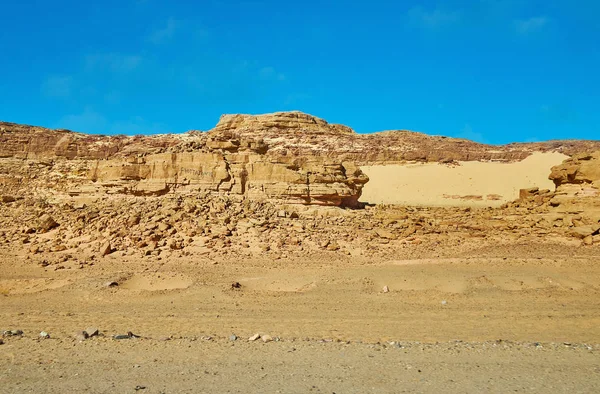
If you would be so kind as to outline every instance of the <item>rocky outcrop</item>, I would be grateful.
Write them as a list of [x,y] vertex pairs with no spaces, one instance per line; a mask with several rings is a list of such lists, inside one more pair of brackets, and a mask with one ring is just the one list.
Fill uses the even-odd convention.
[[450,163],[457,161],[488,160],[509,162],[520,160],[537,151],[579,152],[596,145],[600,150],[600,142],[580,141],[562,141],[533,144],[514,144],[503,146],[489,146],[465,140],[433,136],[406,131],[393,131],[362,135],[343,125],[331,124],[322,119],[299,112],[281,112],[265,115],[224,115],[213,130],[207,132],[191,131],[187,133],[150,136],[100,136],[0,122],[0,185],[3,195],[17,196],[36,193],[54,198],[65,195],[75,198],[111,195],[158,196],[171,193],[182,194],[205,192],[235,195],[249,199],[336,206],[357,206],[361,191],[368,178],[358,167],[367,163],[387,163],[423,161]]
[[[68,194],[71,198],[110,195],[159,196],[169,193],[191,194],[205,191],[243,196],[251,199],[317,205],[357,207],[362,188],[368,179],[355,164],[317,155],[293,156],[269,152],[269,147],[259,135],[235,135],[227,126],[235,128],[242,124],[253,124],[252,120],[242,116],[224,117],[217,130],[209,133],[190,132],[186,134],[150,137],[92,136],[77,133],[6,124],[0,136],[5,143],[0,149],[0,183],[8,191],[47,189]],[[288,120],[281,120],[286,117],[274,116],[270,124],[288,131],[289,135],[299,134],[304,127],[330,129],[327,123],[306,115],[291,114]],[[353,132],[343,126],[333,126],[333,130],[348,133]]]
[[[89,171],[89,179],[98,187],[110,194],[130,194],[138,196],[162,195],[172,191],[187,194],[203,191],[240,195],[257,200],[275,200],[279,202],[356,207],[362,187],[369,179],[352,163],[329,162],[321,158],[281,158],[275,160],[255,152],[227,152],[162,153],[136,158],[104,160],[96,161]],[[71,195],[86,194],[86,188],[76,187],[69,191]]]
[[589,154],[585,153],[576,155],[569,159],[560,165],[552,168],[552,172],[549,178],[554,181],[558,189],[562,186],[575,184],[580,185],[587,185],[596,189],[600,189],[600,151],[597,152]]
[[138,136],[128,137],[123,135],[113,136],[92,135],[77,133],[67,130],[55,130],[39,127],[22,125],[4,122],[0,122],[0,158],[13,158],[38,160],[58,158],[73,159],[95,159],[108,158],[117,155],[147,154],[153,152],[159,152],[181,143],[180,139],[168,135],[150,137],[144,136]]
[[597,243],[597,238],[600,234],[600,151],[589,154],[578,154],[566,160],[560,165],[553,167],[549,178],[555,182],[556,189],[549,203],[552,211],[566,215],[570,218],[571,236],[582,239],[585,244]]
[[560,165],[553,167],[549,178],[556,184],[556,190],[550,205],[552,205],[566,211],[570,210],[584,212],[593,216],[595,222],[597,222],[596,217],[600,220],[600,151],[590,154],[578,154],[566,160]]
[[600,141],[553,141],[538,143],[518,143],[501,146],[480,144],[469,140],[435,136],[404,130],[389,131],[367,134],[358,134],[348,127],[329,123],[313,116],[298,112],[255,115],[224,115],[214,129],[207,133],[212,136],[225,136],[231,138],[249,138],[260,136],[269,147],[268,155],[304,156],[321,156],[343,161],[351,161],[361,165],[382,163],[386,164],[407,162],[433,162],[452,163],[458,161],[489,161],[508,162],[521,161],[535,152],[559,152],[569,155],[593,149],[600,149]]
[[279,132],[280,136],[297,134],[302,135],[355,135],[354,131],[350,128],[346,126],[337,124],[330,124],[324,120],[301,112],[279,112],[277,113],[256,116],[239,114],[231,115],[222,115],[217,125],[213,130],[214,133],[219,133],[246,134],[247,131],[252,131],[269,130]]
[[534,143],[519,143],[500,146],[480,144],[469,140],[434,136],[403,130],[388,131],[369,134],[358,134],[346,126],[329,123],[322,119],[299,112],[280,112],[266,115],[223,115],[215,128],[207,132],[193,131],[181,134],[168,134],[152,136],[108,136],[92,135],[0,122],[0,158],[40,159],[45,158],[90,159],[102,159],[164,153],[174,153],[216,150],[230,152],[248,149],[273,157],[292,156],[325,158],[339,162],[354,162],[360,165],[371,163],[396,163],[408,161],[439,162],[450,163],[457,161],[476,161],[487,160],[504,162],[519,161],[527,157],[533,152],[557,151],[571,156],[579,153],[600,150],[600,141],[585,141],[577,140]]

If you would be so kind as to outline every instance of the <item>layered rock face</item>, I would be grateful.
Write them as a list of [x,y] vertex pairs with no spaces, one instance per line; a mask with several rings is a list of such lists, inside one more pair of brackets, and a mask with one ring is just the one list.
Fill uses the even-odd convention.
[[78,198],[111,195],[157,196],[172,193],[186,194],[207,191],[213,193],[234,195],[252,199],[307,204],[338,206],[357,206],[363,185],[369,180],[358,166],[370,163],[395,163],[411,161],[432,161],[443,162],[489,160],[503,162],[519,161],[537,151],[557,151],[569,154],[588,150],[595,145],[600,151],[600,141],[558,141],[545,143],[490,146],[465,140],[432,136],[406,131],[395,131],[361,135],[346,126],[328,123],[324,120],[299,112],[284,112],[264,115],[223,115],[214,129],[207,132],[192,131],[184,134],[171,134],[152,136],[99,136],[0,122],[0,184],[4,194],[39,194],[53,197],[68,196]]
[[585,153],[576,155],[566,161],[562,164],[553,168],[550,177],[558,188],[564,187],[566,185],[585,185],[596,190],[600,189],[600,151],[589,154]]
[[[36,186],[68,194],[73,197],[112,195],[158,196],[173,192],[187,194],[205,191],[237,195],[256,200],[270,200],[280,202],[335,206],[357,207],[362,187],[369,180],[355,164],[309,154],[301,157],[269,153],[269,147],[260,136],[235,135],[225,126],[235,127],[236,122],[249,123],[244,116],[225,117],[214,132],[150,137],[103,137],[2,123],[0,155],[4,159],[0,166],[0,181],[6,189]],[[299,133],[306,127],[329,128],[326,122],[306,115],[298,116],[292,115],[288,121],[286,116],[275,116],[269,123],[288,130],[289,134]],[[349,129],[340,126],[332,128],[335,132],[348,133]],[[44,179],[57,181],[42,184]]]
[[257,116],[240,114],[230,115],[223,115],[213,131],[217,133],[238,133],[248,135],[243,131],[254,130],[265,130],[274,129],[283,135],[279,136],[289,135],[293,137],[311,135],[354,135],[354,131],[350,128],[346,126],[337,124],[330,124],[324,120],[301,112],[281,112],[277,113]]
[[550,204],[561,211],[568,212],[578,212],[582,214],[586,217],[589,224],[595,226],[600,222],[600,151],[589,154],[578,154],[566,160],[563,164],[553,167],[549,178],[555,182],[556,190]]
[[553,180],[556,186],[556,191],[541,190],[537,188],[521,190],[521,202],[516,202],[517,206],[524,204],[531,209],[544,209],[550,217],[554,218],[555,226],[563,226],[571,236],[581,239],[585,245],[600,244],[600,151],[590,154],[579,154],[567,159],[560,165],[553,167],[549,179]]
[[435,136],[404,130],[387,131],[369,134],[358,134],[346,126],[329,123],[313,116],[297,112],[290,112],[255,116],[249,115],[224,115],[216,127],[208,135],[241,138],[254,138],[259,135],[269,146],[268,155],[314,156],[325,157],[343,161],[351,161],[361,165],[412,162],[437,162],[450,163],[456,161],[485,161],[508,162],[521,161],[535,152],[559,152],[570,156],[577,153],[600,149],[600,141],[553,141],[538,143],[518,143],[500,146],[482,144],[468,140]]
[[[239,195],[258,200],[276,200],[281,202],[355,207],[358,203],[362,186],[368,179],[357,167],[350,163],[329,162],[320,158],[280,158],[276,161],[255,152],[242,152],[226,153],[212,152],[166,153],[150,155],[143,157],[96,161],[88,173],[94,186],[110,194],[130,194],[140,196],[161,195],[173,192],[190,194],[199,191],[207,191]],[[73,196],[89,191],[90,184],[80,188],[74,188],[69,191]]]

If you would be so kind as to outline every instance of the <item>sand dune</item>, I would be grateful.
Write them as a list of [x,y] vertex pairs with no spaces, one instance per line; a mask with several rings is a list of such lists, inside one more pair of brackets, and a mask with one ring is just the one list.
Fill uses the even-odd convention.
[[424,163],[400,165],[384,165],[364,166],[360,168],[371,178],[363,190],[361,201],[379,204],[394,204],[426,206],[498,206],[506,202],[515,200],[519,194],[519,189],[534,187],[542,189],[554,189],[554,184],[548,178],[552,166],[559,164],[568,157],[560,153],[543,153],[537,152],[522,161],[513,163],[483,162],[460,162],[458,166],[434,163]]

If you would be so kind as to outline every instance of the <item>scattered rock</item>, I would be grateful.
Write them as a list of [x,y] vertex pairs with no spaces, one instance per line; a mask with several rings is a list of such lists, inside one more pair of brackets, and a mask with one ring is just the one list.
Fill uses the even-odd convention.
[[383,229],[377,229],[376,232],[376,234],[380,237],[384,239],[393,240],[397,238],[397,236],[393,233],[390,231]]
[[50,338],[50,334],[48,332],[42,331],[39,336],[42,339],[48,339]]
[[233,334],[229,336],[229,340],[231,341],[235,341],[239,338],[234,334]]
[[231,288],[234,289],[240,289],[242,286],[239,282],[235,282],[231,284]]
[[274,340],[273,339],[270,335],[262,335],[261,338],[264,343],[270,342]]
[[113,252],[110,241],[105,241],[107,242],[102,243],[100,247],[99,252],[100,256],[103,257]]
[[0,345],[3,345],[4,343],[4,341],[1,337],[0,339]]
[[105,283],[105,287],[111,288],[113,287],[117,287],[119,286],[118,282],[114,281],[110,281]]
[[255,341],[259,339],[260,337],[261,339],[261,335],[257,333],[258,334],[255,334],[249,338],[247,339],[250,341]]
[[387,285],[383,287],[383,293],[387,293],[389,292],[389,288]]
[[89,327],[84,331],[83,331],[87,336],[88,337],[93,337],[99,335],[99,329],[95,327]]
[[442,300],[444,301],[441,301],[441,305],[447,305],[447,301],[446,300]]
[[3,203],[9,203],[17,201],[15,200],[17,199],[13,196],[7,195],[4,195],[0,196],[0,201]]
[[575,237],[580,239],[584,239],[589,236],[595,235],[596,232],[600,229],[600,225],[590,225],[586,226],[582,226],[571,229],[571,235]]
[[21,336],[25,333],[22,330],[18,329],[16,330],[8,330],[3,332],[3,335],[6,336]]
[[38,231],[43,232],[47,232],[59,226],[59,224],[48,214],[43,214],[38,220]]
[[113,339],[118,340],[129,339],[136,338],[140,338],[140,336],[132,333],[130,330],[127,334],[118,334],[113,336]]

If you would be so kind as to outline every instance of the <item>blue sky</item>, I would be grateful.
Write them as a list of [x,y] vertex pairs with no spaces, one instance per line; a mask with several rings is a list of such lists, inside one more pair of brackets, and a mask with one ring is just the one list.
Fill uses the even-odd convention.
[[211,129],[223,113],[263,113],[295,109],[350,126],[360,133],[394,129],[408,129],[432,134],[462,137],[490,143],[575,138],[600,139],[600,1],[529,0],[349,1],[306,0],[299,2],[267,0],[245,1],[212,0],[182,1],[137,0],[71,1],[0,0],[3,17],[0,32],[0,120],[103,134],[143,134]]

